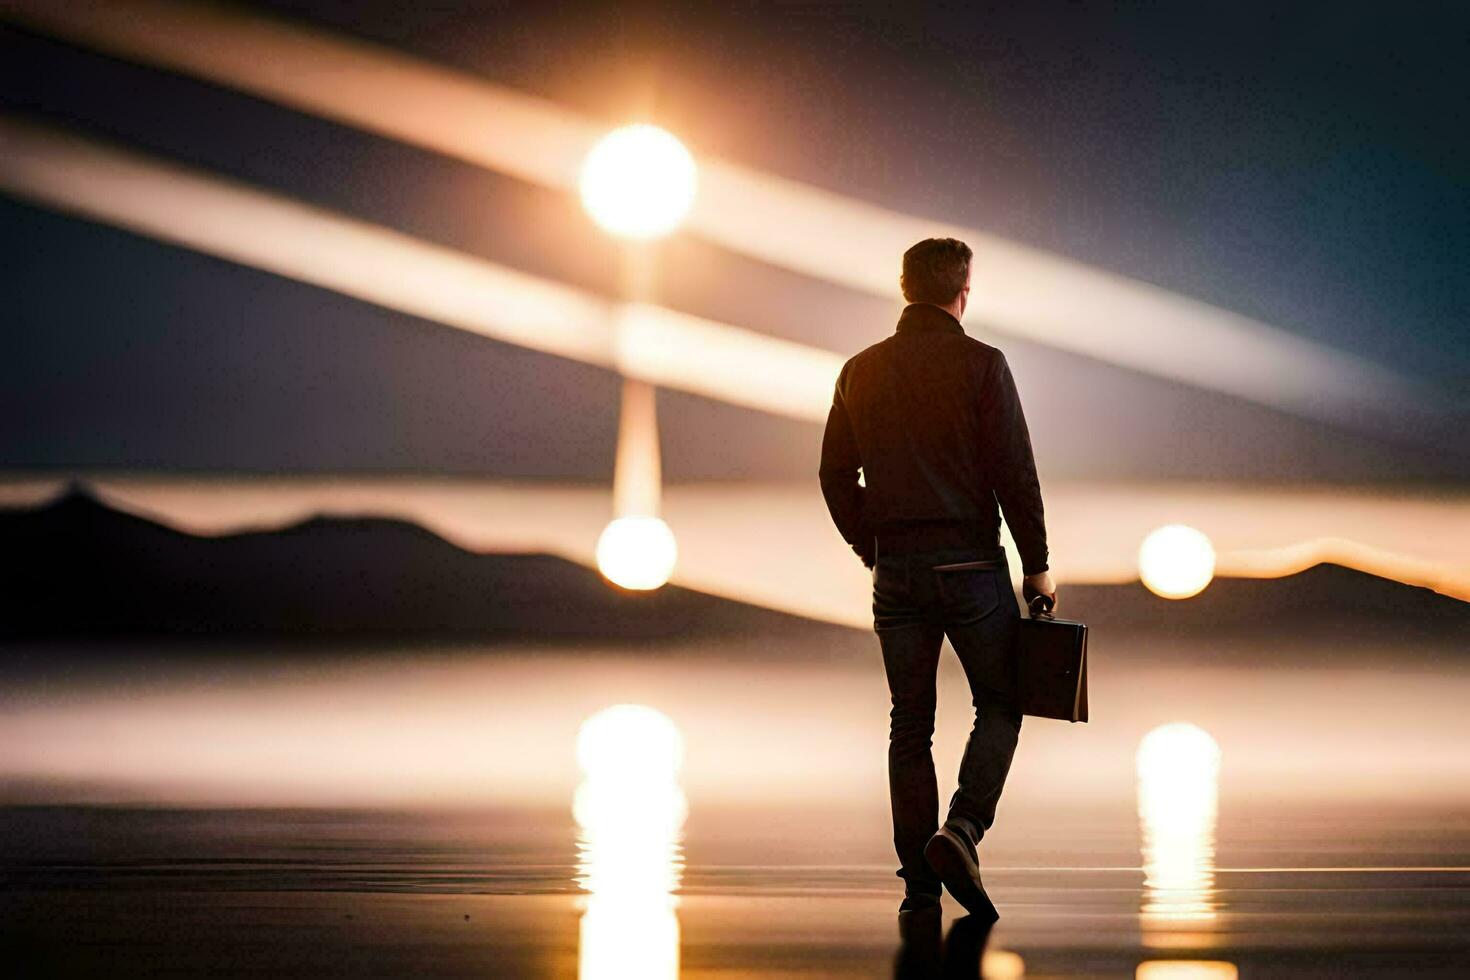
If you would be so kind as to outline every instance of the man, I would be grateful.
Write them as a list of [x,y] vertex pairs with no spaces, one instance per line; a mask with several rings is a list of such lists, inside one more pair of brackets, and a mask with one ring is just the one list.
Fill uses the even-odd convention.
[[[967,335],[960,322],[969,297],[972,250],[959,240],[946,238],[921,241],[904,254],[900,286],[907,302],[893,334],[850,358],[839,372],[823,440],[819,482],[836,528],[872,571],[874,621],[892,699],[888,768],[895,845],[906,890],[902,911],[938,906],[941,884],[972,914],[992,921],[998,916],[982,885],[976,847],[991,825],[1017,742],[1022,717],[1015,703],[1015,641],[1021,615],[998,534],[1002,511],[1020,553],[1026,601],[1043,594],[1056,603],[1050,575],[1042,503],[1026,420],[1003,352]],[[944,823],[939,826],[937,785],[931,752],[938,660],[946,634],[964,666],[976,715]]]

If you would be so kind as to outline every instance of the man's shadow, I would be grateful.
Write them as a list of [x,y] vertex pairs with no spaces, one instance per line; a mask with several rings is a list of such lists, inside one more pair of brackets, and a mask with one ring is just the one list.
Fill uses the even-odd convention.
[[930,978],[963,978],[974,980],[979,976],[980,964],[994,924],[969,915],[956,920],[945,939],[940,908],[901,913],[899,917],[900,945],[895,958],[894,980],[926,980]]

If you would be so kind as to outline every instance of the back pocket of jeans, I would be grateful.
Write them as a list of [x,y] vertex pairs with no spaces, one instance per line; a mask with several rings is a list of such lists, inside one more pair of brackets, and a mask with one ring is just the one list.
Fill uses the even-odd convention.
[[970,623],[983,619],[996,611],[1000,605],[999,581],[1004,572],[996,569],[959,569],[936,572],[944,604],[945,618],[957,623]]

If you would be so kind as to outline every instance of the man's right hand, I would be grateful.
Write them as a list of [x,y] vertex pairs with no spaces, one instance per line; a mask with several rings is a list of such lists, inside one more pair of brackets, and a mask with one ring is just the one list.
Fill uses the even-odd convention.
[[1050,611],[1054,612],[1056,607],[1056,587],[1048,570],[1031,575],[1025,576],[1023,580],[1023,597],[1029,612],[1033,598],[1039,595],[1045,595],[1050,601]]

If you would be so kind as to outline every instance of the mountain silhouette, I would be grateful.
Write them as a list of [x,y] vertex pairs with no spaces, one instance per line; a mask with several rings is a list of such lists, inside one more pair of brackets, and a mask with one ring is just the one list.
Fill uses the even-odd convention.
[[[108,506],[79,486],[45,505],[0,511],[0,636],[30,638],[130,635],[354,634],[359,632],[600,639],[747,638],[753,653],[775,642],[765,656],[854,655],[855,631],[672,585],[652,592],[632,592],[615,587],[585,566],[545,553],[471,553],[410,522],[380,518],[317,517],[283,529],[202,538]],[[1319,646],[1378,644],[1462,648],[1470,630],[1470,603],[1339,566],[1321,565],[1282,579],[1216,579],[1202,594],[1183,602],[1158,598],[1139,585],[1064,585],[1061,617],[1087,621],[1100,641],[1126,636],[1167,656],[1171,637],[1200,648],[1212,642]]]
[[67,493],[42,507],[0,510],[0,635],[31,637],[128,634],[203,634],[400,632],[499,634],[514,636],[621,638],[684,637],[784,631],[847,637],[842,628],[672,585],[650,592],[631,592],[609,584],[598,573],[560,557],[536,553],[472,553],[415,524],[392,519],[319,517],[282,529],[202,538],[111,507],[78,486]]

